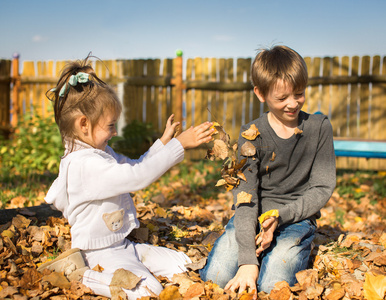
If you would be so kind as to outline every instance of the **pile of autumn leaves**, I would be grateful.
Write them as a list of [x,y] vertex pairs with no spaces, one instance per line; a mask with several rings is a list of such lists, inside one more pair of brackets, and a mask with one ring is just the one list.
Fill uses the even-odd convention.
[[[206,200],[198,192],[193,192],[180,181],[175,181],[163,186],[155,182],[155,188],[159,193],[148,202],[146,191],[139,191],[133,196],[141,225],[129,238],[137,242],[144,242],[185,252],[192,260],[187,273],[175,275],[171,280],[161,277],[157,278],[165,288],[159,296],[154,295],[146,299],[252,299],[252,290],[239,295],[235,292],[225,291],[212,282],[202,282],[197,271],[204,266],[208,253],[232,214],[231,208],[233,201],[230,190],[245,178],[240,170],[246,161],[236,161],[236,146],[231,146],[229,137],[220,125],[214,124],[218,134],[214,136],[213,146],[208,152],[207,158],[222,160],[221,172],[210,165],[206,171],[211,173],[219,172],[221,177],[217,183],[220,187],[216,196]],[[386,199],[374,193],[370,178],[366,184],[357,185],[365,194],[358,202],[351,194],[341,195],[335,192],[326,207],[322,209],[322,216],[316,236],[312,265],[306,270],[295,274],[299,282],[291,288],[286,282],[278,282],[270,294],[258,293],[258,299],[327,299],[331,300],[346,299],[384,299],[386,288]],[[94,294],[87,287],[76,281],[69,282],[63,274],[49,271],[38,272],[37,267],[42,263],[69,249],[71,245],[69,225],[65,219],[52,217],[42,224],[26,207],[10,222],[0,226],[0,298],[21,299],[105,299]],[[121,269],[115,274],[115,280],[110,286],[114,299],[122,299],[126,297],[121,288],[135,286],[139,280],[131,273]],[[258,128],[252,127],[242,134],[249,141],[258,136]],[[242,151],[244,156],[254,156],[253,150],[247,142]],[[238,203],[248,201],[249,196],[238,198]],[[179,167],[170,170],[178,177]],[[103,266],[97,266],[96,271],[103,271]],[[202,185],[207,184],[202,177]]]

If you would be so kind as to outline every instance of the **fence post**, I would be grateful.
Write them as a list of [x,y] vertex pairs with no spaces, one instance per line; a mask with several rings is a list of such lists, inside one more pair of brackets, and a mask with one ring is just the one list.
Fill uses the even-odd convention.
[[19,71],[19,57],[20,57],[19,53],[15,53],[13,54],[12,67],[12,77],[13,87],[12,94],[11,115],[12,113],[11,126],[12,128],[16,128],[18,123],[18,119],[20,111],[19,104],[19,94],[21,83],[21,81]]
[[177,50],[176,53],[176,57],[174,61],[175,65],[175,77],[173,81],[175,88],[175,120],[176,122],[180,122],[180,129],[182,132],[183,118],[182,97],[184,85],[183,87],[183,80],[182,76],[183,70],[183,59],[182,57],[183,53],[181,50]]

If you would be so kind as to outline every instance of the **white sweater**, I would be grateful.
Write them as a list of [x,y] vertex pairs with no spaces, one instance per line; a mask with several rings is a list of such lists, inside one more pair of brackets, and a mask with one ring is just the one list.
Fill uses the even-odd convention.
[[61,160],[58,178],[54,181],[45,198],[46,202],[52,204],[61,211],[71,226],[72,247],[87,250],[107,247],[123,239],[135,228],[139,226],[133,201],[129,193],[142,189],[155,181],[171,167],[183,160],[184,150],[178,139],[172,139],[166,146],[158,139],[149,150],[136,161],[114,152],[108,145],[105,151],[95,149],[81,142],[77,142],[75,151],[68,154]]

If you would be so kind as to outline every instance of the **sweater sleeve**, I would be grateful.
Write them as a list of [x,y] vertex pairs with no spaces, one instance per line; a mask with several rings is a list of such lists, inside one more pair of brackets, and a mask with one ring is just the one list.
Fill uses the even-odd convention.
[[327,203],[336,185],[336,172],[335,157],[333,143],[333,133],[331,124],[326,117],[323,121],[319,135],[319,139],[316,156],[313,162],[310,177],[308,183],[308,188],[298,199],[287,204],[279,209],[279,224],[294,223],[308,218],[318,213],[323,206]]
[[[256,255],[256,249],[255,240],[258,216],[258,196],[257,192],[258,186],[258,160],[256,155],[253,157],[245,157],[239,154],[239,160],[247,159],[246,163],[242,169],[243,172],[246,178],[246,181],[240,179],[240,184],[235,188],[233,190],[233,194],[235,206],[235,218],[234,222],[236,233],[236,239],[239,248],[238,255],[238,265],[240,266],[246,264],[254,264],[258,265],[258,261]],[[251,203],[245,203],[237,205],[237,197],[240,192],[244,192],[252,195]],[[247,141],[240,134],[238,142],[238,150]],[[243,132],[246,128],[242,127],[240,132]]]
[[81,178],[79,184],[89,200],[100,200],[139,190],[146,187],[152,183],[165,173],[170,168],[183,160],[184,154],[184,150],[178,139],[172,139],[168,144],[152,155],[134,164],[130,163],[119,163],[114,159],[108,159],[100,155],[92,155],[84,157],[81,162],[76,164],[72,163],[69,176],[76,178]]

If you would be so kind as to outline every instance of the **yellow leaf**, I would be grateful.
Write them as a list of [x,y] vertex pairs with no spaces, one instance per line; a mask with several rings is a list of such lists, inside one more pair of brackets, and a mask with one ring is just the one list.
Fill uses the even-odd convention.
[[225,179],[221,179],[219,180],[218,181],[215,186],[222,186],[228,183],[226,181]]
[[242,203],[250,203],[252,198],[252,195],[243,191],[237,194],[237,201],[236,205],[238,205]]
[[213,135],[218,133],[218,129],[217,131],[216,127],[221,127],[221,125],[217,122],[213,122],[213,124],[210,128],[210,129],[214,129],[214,132],[211,134]]
[[279,213],[277,209],[273,209],[275,210],[270,210],[262,214],[258,219],[259,219],[259,223],[261,224],[266,220],[271,217],[279,217]]
[[161,292],[159,296],[161,300],[169,300],[178,299],[182,299],[182,298],[181,294],[180,294],[177,286],[173,285],[169,285],[163,290]]
[[385,249],[386,247],[386,232],[383,232],[380,238],[379,237],[379,242]]
[[298,129],[300,128],[295,128],[294,131],[295,135],[302,134],[303,132],[303,130]]
[[8,230],[4,230],[1,234],[1,236],[4,237],[2,238],[7,237],[11,239],[14,237],[14,233],[10,230],[6,229]]
[[162,218],[166,218],[167,216],[167,212],[165,211],[166,210],[160,207],[158,207],[154,209],[154,211],[156,214],[157,215]]
[[255,140],[258,135],[260,135],[260,133],[258,129],[255,125],[256,124],[252,124],[249,128],[241,133],[242,137],[249,140]]
[[92,270],[97,272],[101,272],[105,269],[102,267],[101,267],[98,263]]
[[368,300],[380,300],[385,299],[386,289],[386,276],[384,275],[374,275],[369,272],[368,271],[365,275],[365,282],[363,286],[364,293],[364,297]]

